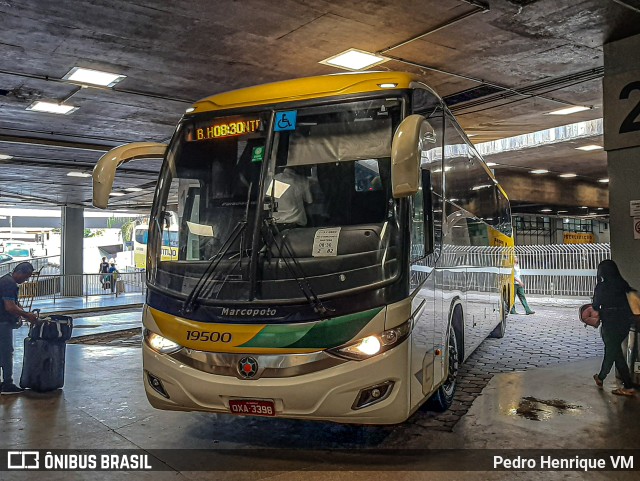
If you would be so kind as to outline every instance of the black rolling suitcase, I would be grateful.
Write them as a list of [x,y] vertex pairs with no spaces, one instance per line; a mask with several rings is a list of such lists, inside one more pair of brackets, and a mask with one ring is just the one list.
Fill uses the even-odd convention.
[[42,392],[51,391],[63,387],[64,380],[66,345],[65,341],[38,340],[27,337],[24,341],[24,352],[22,372],[20,380],[20,384],[22,388],[29,388],[38,392]]

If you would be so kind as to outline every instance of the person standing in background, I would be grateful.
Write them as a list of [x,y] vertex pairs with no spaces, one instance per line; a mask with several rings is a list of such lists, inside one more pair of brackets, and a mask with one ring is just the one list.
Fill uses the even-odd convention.
[[18,301],[19,285],[25,282],[32,275],[34,268],[30,262],[22,262],[16,266],[12,273],[0,277],[0,367],[2,371],[2,383],[0,387],[1,394],[16,394],[25,391],[13,383],[13,330],[21,326],[21,317],[31,322],[37,321],[37,315],[23,310]]
[[115,265],[115,261],[111,260],[110,266],[108,270],[108,274],[110,285],[111,292],[114,293],[115,291],[115,284],[117,281],[119,272],[116,267]]
[[99,274],[101,274],[100,280],[104,290],[104,285],[106,281],[108,276],[107,275],[109,271],[109,264],[106,257],[102,257],[102,260],[99,266]]
[[[525,285],[522,280],[522,276],[521,271],[517,255],[514,259],[514,278],[516,295],[522,304],[525,310],[526,315],[530,315],[535,314],[535,311],[531,310],[526,300],[524,287]],[[510,314],[517,314],[515,307],[515,301]]]
[[622,343],[628,336],[633,316],[626,294],[634,290],[621,275],[617,266],[613,260],[604,260],[599,264],[597,272],[597,283],[594,291],[593,302],[593,309],[599,312],[601,323],[601,334],[605,347],[605,352],[600,372],[593,376],[595,383],[599,388],[603,388],[603,382],[614,364],[618,370],[624,387],[615,389],[611,393],[618,395],[631,396],[635,393],[629,369],[622,348]]

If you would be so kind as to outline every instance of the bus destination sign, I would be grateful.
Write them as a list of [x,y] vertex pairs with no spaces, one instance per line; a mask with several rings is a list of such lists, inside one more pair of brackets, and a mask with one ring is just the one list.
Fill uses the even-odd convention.
[[186,129],[186,141],[203,141],[236,136],[240,136],[252,133],[258,131],[261,125],[261,120],[258,118],[235,118],[229,119],[214,119],[209,121],[196,123],[192,128]]

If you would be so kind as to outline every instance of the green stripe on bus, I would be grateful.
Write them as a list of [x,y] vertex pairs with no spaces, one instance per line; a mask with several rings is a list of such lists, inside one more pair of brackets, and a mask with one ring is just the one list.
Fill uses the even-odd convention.
[[383,309],[376,308],[371,310],[324,320],[309,324],[268,325],[249,341],[237,347],[274,348],[331,348],[344,344],[350,340]]

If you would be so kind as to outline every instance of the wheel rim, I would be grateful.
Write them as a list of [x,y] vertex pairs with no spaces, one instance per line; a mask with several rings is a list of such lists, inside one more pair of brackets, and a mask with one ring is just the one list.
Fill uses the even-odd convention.
[[449,357],[447,379],[443,385],[443,389],[447,396],[451,396],[455,388],[457,377],[459,360],[458,359],[458,352],[456,335],[453,327],[450,327],[448,345],[448,355]]

